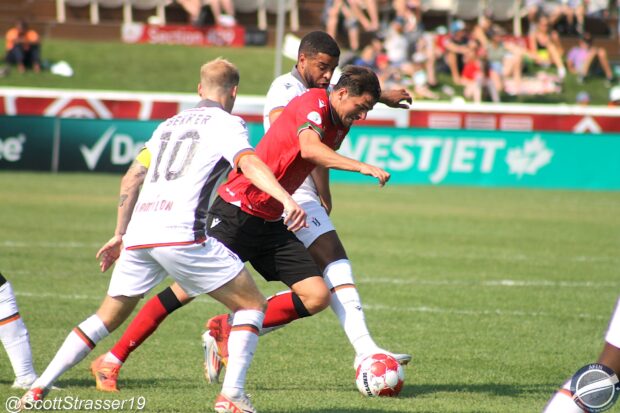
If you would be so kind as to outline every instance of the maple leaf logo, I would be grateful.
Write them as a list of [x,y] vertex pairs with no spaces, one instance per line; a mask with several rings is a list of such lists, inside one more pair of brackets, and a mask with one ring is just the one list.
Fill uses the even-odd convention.
[[535,135],[532,140],[526,140],[523,147],[509,149],[506,159],[509,169],[509,174],[516,174],[519,179],[524,175],[536,175],[541,168],[550,163],[554,153],[549,149],[539,135]]

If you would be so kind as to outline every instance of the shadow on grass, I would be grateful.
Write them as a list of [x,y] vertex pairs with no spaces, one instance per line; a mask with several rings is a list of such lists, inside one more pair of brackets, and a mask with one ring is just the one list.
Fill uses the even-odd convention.
[[493,383],[473,384],[450,383],[448,384],[427,384],[419,385],[413,384],[409,385],[405,385],[399,397],[412,398],[425,395],[437,393],[484,393],[497,396],[507,396],[512,397],[543,392],[547,389],[552,389],[557,387],[557,383],[519,385],[509,384],[497,384]]
[[[304,408],[300,410],[298,409],[293,412],[297,413],[386,413],[386,410],[381,409],[361,408],[319,408],[315,409],[311,408]],[[390,408],[389,411],[391,413],[409,413],[412,411],[406,408],[400,409],[396,409]],[[270,408],[269,413],[293,413],[292,410],[271,410]],[[433,413],[430,411],[420,411],[420,413]]]

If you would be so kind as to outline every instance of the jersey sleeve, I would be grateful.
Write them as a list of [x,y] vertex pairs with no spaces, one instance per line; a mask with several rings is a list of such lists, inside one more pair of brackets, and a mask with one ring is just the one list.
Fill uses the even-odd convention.
[[296,114],[297,135],[299,135],[304,129],[311,129],[317,133],[322,141],[326,125],[326,120],[325,115],[329,113],[326,110],[329,104],[323,97],[318,97],[307,94],[309,95],[304,95],[304,100],[305,100]]
[[273,110],[282,109],[287,106],[288,103],[299,94],[297,88],[286,80],[280,79],[276,79],[271,86],[266,97],[264,111],[264,115],[268,117]]
[[219,136],[217,141],[221,143],[221,153],[234,169],[235,168],[239,159],[244,155],[253,152],[254,148],[250,144],[248,131],[245,123],[240,117],[232,116],[221,124],[219,128],[226,136]]

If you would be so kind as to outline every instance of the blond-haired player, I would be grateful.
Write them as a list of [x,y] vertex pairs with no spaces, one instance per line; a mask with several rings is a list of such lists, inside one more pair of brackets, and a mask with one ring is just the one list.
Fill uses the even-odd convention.
[[21,408],[35,407],[35,402],[43,399],[56,379],[90,353],[97,343],[118,327],[129,315],[141,298],[169,274],[190,298],[207,293],[234,312],[230,346],[232,367],[227,371],[222,390],[215,403],[215,412],[256,412],[244,391],[245,376],[253,356],[267,303],[239,258],[221,243],[206,234],[205,219],[208,202],[209,187],[213,186],[218,167],[225,163],[240,171],[258,188],[267,192],[281,203],[288,212],[287,221],[293,231],[305,225],[305,213],[277,181],[271,171],[255,154],[248,141],[247,128],[241,119],[230,114],[237,96],[239,73],[236,67],[224,59],[217,59],[202,66],[198,92],[202,100],[196,108],[186,110],[161,123],[146,144],[152,158],[148,169],[136,161],[122,180],[115,235],[98,251],[101,269],[105,271],[118,260],[113,272],[107,294],[97,312],[78,325],[68,336],[45,371],[22,398]]

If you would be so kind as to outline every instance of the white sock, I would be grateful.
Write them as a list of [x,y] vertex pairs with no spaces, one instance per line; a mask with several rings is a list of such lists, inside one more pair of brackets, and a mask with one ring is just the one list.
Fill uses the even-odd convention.
[[117,358],[114,354],[109,351],[105,354],[105,356],[103,360],[104,362],[111,363],[119,365],[123,365],[123,362]]
[[244,393],[244,388],[246,375],[254,354],[258,341],[258,332],[263,323],[264,313],[257,310],[240,310],[234,314],[231,333],[229,338],[228,347],[229,356],[226,368],[226,373],[222,388],[222,393],[231,398],[237,398]]
[[570,380],[563,385],[562,390],[555,393],[546,406],[543,413],[584,413],[584,411],[575,403],[570,395],[566,393],[566,391],[570,392]]
[[71,331],[58,351],[39,379],[36,380],[32,387],[50,388],[59,376],[85,358],[92,350],[99,341],[106,337],[109,333],[102,321],[95,313]]
[[37,376],[33,366],[31,349],[28,330],[20,316],[16,300],[10,283],[6,282],[0,288],[0,339],[7,353],[15,375],[18,380],[26,382],[31,381]]
[[331,289],[339,286],[348,285],[347,287],[337,289],[331,293],[330,306],[336,315],[350,342],[355,350],[356,354],[366,354],[374,351],[380,349],[373,340],[367,327],[359,295],[355,287],[352,272],[352,268],[349,260],[343,259],[329,264],[325,269],[324,273],[324,277],[329,288]]

